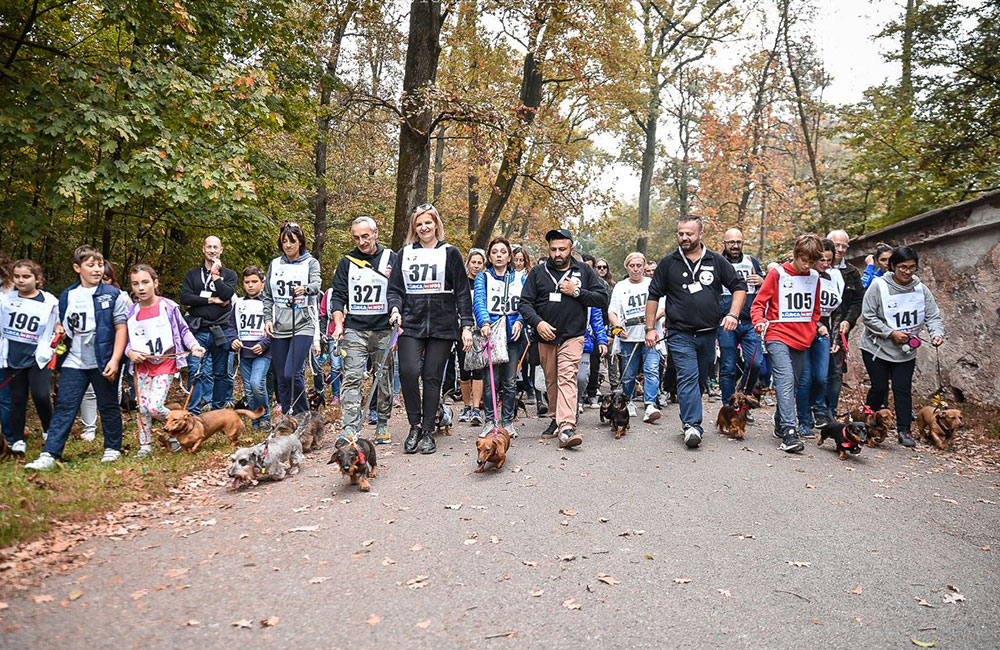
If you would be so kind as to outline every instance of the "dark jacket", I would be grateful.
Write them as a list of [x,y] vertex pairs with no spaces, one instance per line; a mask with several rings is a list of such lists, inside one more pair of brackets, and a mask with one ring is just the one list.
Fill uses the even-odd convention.
[[[270,358],[270,350],[271,340],[268,336],[262,339],[240,341],[244,344],[240,351],[239,355],[241,359],[255,359],[261,357],[265,357]],[[236,320],[237,312],[235,302],[241,298],[234,298],[233,305],[226,330],[226,335],[230,343],[238,338],[238,329]],[[263,292],[255,297],[246,296],[241,300],[255,300],[263,302]],[[262,345],[262,352],[259,356],[250,350],[258,344]]]
[[[397,252],[397,270],[390,275],[388,293],[389,310],[398,309],[402,317],[402,336],[417,338],[434,338],[460,340],[461,327],[474,327],[472,301],[469,281],[462,256],[458,249],[444,242],[438,242],[436,249],[447,245],[444,287],[444,292],[428,294],[407,294],[403,276],[412,270],[402,268],[405,248]],[[408,246],[420,247],[419,242]]]
[[519,311],[525,322],[535,330],[543,320],[556,329],[556,338],[552,341],[538,340],[539,344],[559,345],[567,340],[585,335],[588,322],[588,308],[607,309],[609,302],[608,286],[589,265],[571,258],[568,277],[580,279],[580,294],[576,298],[562,293],[560,301],[550,301],[550,294],[559,292],[555,280],[559,280],[567,270],[559,271],[553,268],[549,260],[537,265],[529,272],[522,290]]
[[[388,314],[367,315],[363,314],[357,315],[347,313],[349,282],[349,273],[353,263],[344,255],[338,264],[333,280],[329,300],[326,301],[326,309],[321,308],[321,324],[325,334],[331,334],[332,313],[338,311],[344,313],[344,327],[360,331],[376,331],[390,329]],[[357,247],[346,255],[368,263],[376,268],[385,248],[379,244],[374,254],[368,255],[361,252]],[[397,256],[395,252],[388,251],[389,257],[386,272],[391,276],[391,270],[397,265]]]
[[[116,334],[114,319],[114,307],[121,291],[112,285],[102,283],[98,285],[93,296],[95,319],[95,332],[93,340],[95,347],[95,355],[99,368],[106,366],[113,356]],[[61,293],[58,300],[59,320],[63,325],[66,333],[67,343],[72,339],[71,330],[65,321],[68,307],[68,298],[70,291],[80,286],[80,282],[76,281]]]
[[831,337],[839,337],[839,329],[841,321],[848,321],[851,329],[848,334],[853,330],[861,313],[865,290],[862,284],[861,274],[857,268],[850,263],[846,263],[844,267],[839,269],[844,279],[845,285],[841,303],[831,315]]
[[[208,330],[212,324],[226,327],[232,308],[232,300],[235,294],[238,281],[236,272],[223,266],[220,279],[206,284],[205,279],[208,275],[208,271],[203,264],[186,272],[182,282],[180,303],[188,308],[188,321],[193,332]],[[209,304],[208,299],[200,294],[206,290],[213,296],[227,303],[226,305]]]
[[[707,249],[697,273],[697,278],[690,278],[690,269],[696,265],[686,263],[681,249],[676,249],[659,262],[650,284],[648,300],[657,302],[660,297],[665,297],[666,329],[670,331],[693,333],[711,331],[719,327],[723,314],[718,301],[724,285],[733,293],[746,290],[746,282],[738,275],[730,262],[722,255]],[[686,287],[693,282],[699,282],[701,289],[693,293]]]

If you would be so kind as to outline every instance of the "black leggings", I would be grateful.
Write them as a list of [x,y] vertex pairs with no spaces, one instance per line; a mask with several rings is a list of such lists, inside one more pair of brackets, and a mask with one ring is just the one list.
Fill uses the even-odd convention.
[[[427,338],[415,338],[403,335],[399,337],[398,344],[400,383],[408,420],[411,426],[420,425],[425,432],[432,433],[434,428],[434,421],[441,397],[441,389],[445,365],[451,352],[454,341],[449,339]],[[423,397],[420,392],[420,379],[423,385]]]
[[912,381],[915,365],[915,359],[904,362],[892,362],[877,358],[868,352],[862,350],[863,361],[871,381],[871,386],[867,395],[866,404],[874,411],[887,406],[890,377],[894,396],[894,403],[897,422],[897,430],[901,432],[910,432],[912,420]]
[[457,353],[458,359],[459,376],[461,381],[482,381],[485,377],[485,369],[469,370],[465,370],[465,361],[466,355],[463,348],[459,344]]
[[47,368],[39,369],[35,364],[23,370],[7,369],[7,377],[14,376],[9,385],[11,405],[10,418],[10,438],[12,442],[23,440],[26,421],[26,413],[29,390],[42,426],[43,431],[48,431],[52,416],[52,406],[50,386],[52,371]]

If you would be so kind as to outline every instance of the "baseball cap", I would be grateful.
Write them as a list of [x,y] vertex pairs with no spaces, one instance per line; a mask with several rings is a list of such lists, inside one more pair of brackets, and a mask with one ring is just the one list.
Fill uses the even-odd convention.
[[566,239],[572,242],[573,238],[570,232],[566,229],[561,228],[559,229],[553,229],[548,231],[545,236],[545,239],[548,243],[554,239]]

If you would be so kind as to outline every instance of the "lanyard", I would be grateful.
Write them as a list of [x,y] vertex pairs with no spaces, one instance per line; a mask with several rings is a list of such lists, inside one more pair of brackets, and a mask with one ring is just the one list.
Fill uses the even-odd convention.
[[548,268],[546,264],[544,268],[546,272],[555,284],[555,291],[559,292],[559,287],[564,280],[569,276],[572,270],[572,263],[570,266],[557,281]]
[[201,268],[201,277],[203,284],[204,289],[214,291],[214,281],[211,277],[211,273],[206,271],[203,264]]
[[701,255],[696,265],[692,268],[690,262],[680,247],[677,249],[680,254],[683,261],[691,274],[691,279],[694,280],[707,252],[707,248],[703,245]]

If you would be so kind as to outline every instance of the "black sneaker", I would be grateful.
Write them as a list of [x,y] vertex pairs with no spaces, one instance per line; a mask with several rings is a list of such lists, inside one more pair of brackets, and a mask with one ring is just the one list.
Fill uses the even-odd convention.
[[436,452],[436,443],[432,432],[423,432],[419,444],[419,450],[421,454],[432,454]]
[[546,429],[542,432],[541,437],[543,439],[550,439],[556,437],[557,433],[558,426],[555,420],[552,419]]
[[404,453],[409,454],[416,453],[419,440],[421,436],[421,429],[420,425],[411,425],[408,435],[404,443]]
[[778,422],[777,411],[772,415],[773,427],[773,435],[775,438],[780,440],[784,438],[784,435],[781,430],[779,420]]
[[898,431],[898,440],[899,444],[905,447],[916,447],[916,442],[912,437],[909,431]]
[[813,428],[817,429],[821,429],[830,424],[831,422],[830,418],[825,414],[818,414],[814,416],[814,423]]
[[779,448],[781,450],[789,453],[800,452],[804,450],[804,444],[796,434],[794,428],[788,428],[784,434],[783,441]]

